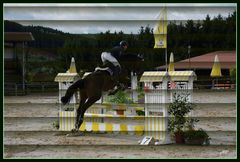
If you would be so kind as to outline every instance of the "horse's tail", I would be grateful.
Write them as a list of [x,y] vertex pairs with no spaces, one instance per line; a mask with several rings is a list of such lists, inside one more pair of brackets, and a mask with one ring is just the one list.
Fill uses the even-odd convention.
[[61,101],[64,105],[68,103],[73,95],[78,89],[82,89],[84,86],[84,79],[80,79],[78,80],[71,85],[67,90],[65,96],[64,95],[61,99]]

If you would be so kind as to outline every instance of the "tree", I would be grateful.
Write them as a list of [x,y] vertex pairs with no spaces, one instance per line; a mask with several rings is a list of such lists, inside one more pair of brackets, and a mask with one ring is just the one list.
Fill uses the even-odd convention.
[[[139,27],[139,30],[137,34],[125,34],[124,31],[116,31],[112,34],[109,30],[95,34],[71,34],[62,32],[54,29],[38,26],[24,26],[14,22],[4,21],[4,31],[20,31],[31,32],[36,40],[29,43],[29,46],[35,48],[43,48],[55,54],[59,62],[59,69],[64,69],[68,68],[72,56],[76,56],[75,60],[79,69],[93,70],[97,64],[101,64],[101,58],[100,56],[102,52],[118,44],[122,40],[127,40],[129,44],[128,52],[137,54],[138,53],[144,54],[145,58],[145,70],[152,70],[157,66],[165,65],[164,53],[164,49],[153,49],[154,41],[153,29],[148,25]],[[192,47],[191,54],[192,57],[216,50],[229,50],[236,49],[236,11],[226,17],[219,15],[211,19],[209,15],[202,21],[194,22],[192,19],[185,22],[169,22],[167,38],[168,42],[168,51],[174,52],[176,61],[185,59],[187,56],[187,47],[190,43]]]
[[202,24],[203,28],[203,32],[206,33],[210,33],[211,29],[211,20],[209,15],[207,15],[205,20],[203,22],[203,26]]

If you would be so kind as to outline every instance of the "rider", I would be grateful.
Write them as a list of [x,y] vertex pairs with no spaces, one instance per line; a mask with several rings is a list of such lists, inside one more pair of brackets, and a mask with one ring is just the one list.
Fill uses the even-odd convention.
[[128,43],[125,41],[121,41],[119,45],[120,46],[115,46],[115,47],[111,49],[106,51],[101,54],[101,58],[103,63],[107,61],[111,62],[114,66],[113,77],[114,82],[118,84],[116,85],[119,85],[119,81],[117,79],[119,78],[117,78],[121,71],[121,66],[118,61],[119,57],[125,54],[125,52],[128,47]]

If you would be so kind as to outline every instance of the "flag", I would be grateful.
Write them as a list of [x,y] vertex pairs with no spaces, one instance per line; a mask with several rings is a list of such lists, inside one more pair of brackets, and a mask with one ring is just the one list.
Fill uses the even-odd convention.
[[159,20],[158,21],[155,27],[154,28],[153,34],[154,34],[155,43],[154,48],[167,48],[167,11],[165,6],[162,11],[163,12],[160,12]]
[[172,89],[176,89],[176,83],[173,81],[171,81],[169,86],[171,90]]
[[175,71],[174,64],[174,57],[172,52],[171,51],[170,60],[168,71]]
[[222,76],[221,71],[220,63],[218,57],[218,55],[215,55],[214,63],[212,69],[210,76],[213,77],[221,77]]

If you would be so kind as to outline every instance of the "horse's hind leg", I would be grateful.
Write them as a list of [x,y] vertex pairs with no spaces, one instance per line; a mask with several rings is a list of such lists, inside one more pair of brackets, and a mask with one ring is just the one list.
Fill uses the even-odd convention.
[[79,119],[78,117],[78,122],[76,124],[76,128],[78,131],[83,122],[84,114],[89,107],[91,106],[97,101],[101,98],[101,95],[94,95],[96,96],[89,97],[85,104],[77,111],[78,115]]
[[83,84],[83,80],[81,79],[78,80],[71,85],[67,90],[65,96],[64,95],[61,99],[61,101],[64,105],[69,102],[70,99],[77,90],[78,88],[82,88]]

